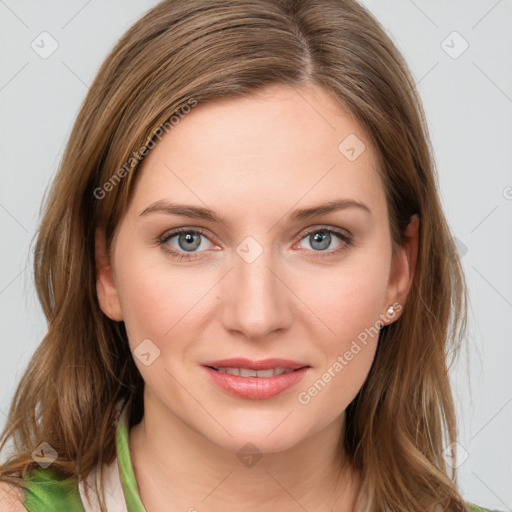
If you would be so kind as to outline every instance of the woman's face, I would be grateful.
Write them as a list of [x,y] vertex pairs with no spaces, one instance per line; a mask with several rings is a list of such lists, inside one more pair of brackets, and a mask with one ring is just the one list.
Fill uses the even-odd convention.
[[[264,452],[284,451],[311,436],[342,428],[345,408],[353,400],[367,377],[376,350],[379,326],[396,320],[408,285],[408,266],[402,250],[393,258],[384,187],[378,175],[376,153],[362,128],[324,91],[314,85],[298,89],[278,85],[256,95],[195,106],[150,152],[144,161],[130,205],[116,231],[110,264],[99,269],[98,292],[103,311],[112,319],[124,321],[136,364],[146,384],[145,409],[198,433],[219,446],[236,452],[248,441]],[[391,304],[395,304],[395,314],[385,314]]]

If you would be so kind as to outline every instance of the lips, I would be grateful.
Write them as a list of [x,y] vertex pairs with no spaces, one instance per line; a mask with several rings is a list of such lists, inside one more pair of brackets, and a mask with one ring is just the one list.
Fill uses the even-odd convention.
[[219,388],[230,395],[246,399],[259,400],[270,398],[279,394],[298,383],[310,367],[306,364],[290,360],[280,359],[252,360],[240,358],[206,362],[203,366],[212,382],[216,384]]
[[208,366],[216,369],[223,368],[241,368],[258,371],[261,370],[268,370],[278,368],[280,368],[291,371],[299,369],[308,366],[307,364],[289,360],[276,358],[261,360],[252,360],[244,358],[234,358],[230,359],[227,359],[203,363],[203,366]]

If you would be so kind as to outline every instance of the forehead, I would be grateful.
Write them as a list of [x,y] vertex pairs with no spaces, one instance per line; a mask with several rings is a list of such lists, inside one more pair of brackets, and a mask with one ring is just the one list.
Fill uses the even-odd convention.
[[221,100],[196,106],[175,125],[148,154],[143,163],[134,196],[134,207],[140,210],[149,202],[164,199],[178,199],[209,207],[224,214],[228,210],[241,215],[261,215],[285,203],[290,207],[300,201],[303,206],[323,200],[347,198],[372,202],[376,208],[383,208],[384,193],[377,169],[377,158],[372,142],[355,119],[333,98],[322,89],[311,85],[299,89],[283,85],[272,87],[251,96]]

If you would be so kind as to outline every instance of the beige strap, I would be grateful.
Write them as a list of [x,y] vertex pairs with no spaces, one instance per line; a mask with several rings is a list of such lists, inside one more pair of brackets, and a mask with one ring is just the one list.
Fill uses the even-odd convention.
[[[111,464],[105,467],[104,476],[105,499],[108,512],[127,512],[126,501],[124,495],[120,478],[118,463],[116,458]],[[79,486],[79,491],[83,506],[86,512],[101,512],[99,505],[99,500],[97,495],[94,491],[94,480],[96,473],[95,469],[88,477],[86,482],[80,479]]]

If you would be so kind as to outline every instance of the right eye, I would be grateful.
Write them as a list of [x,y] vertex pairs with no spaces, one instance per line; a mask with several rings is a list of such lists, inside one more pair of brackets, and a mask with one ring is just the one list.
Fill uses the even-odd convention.
[[[195,250],[208,245],[209,244],[204,244],[202,239],[210,240],[206,236],[205,231],[199,228],[177,228],[177,229],[167,232],[158,239],[158,244],[172,257],[181,260],[190,260],[198,258],[194,255],[200,252],[205,252]],[[174,243],[170,243],[175,239]]]

